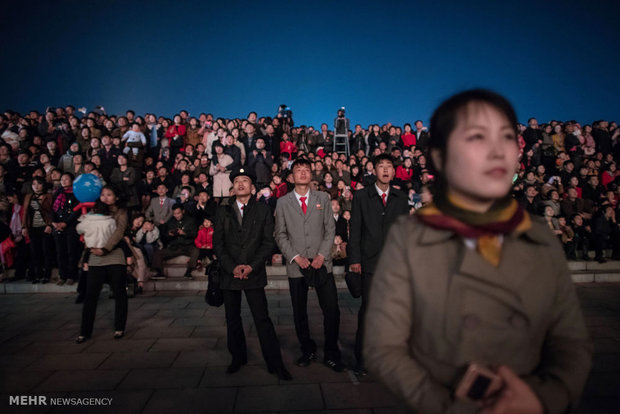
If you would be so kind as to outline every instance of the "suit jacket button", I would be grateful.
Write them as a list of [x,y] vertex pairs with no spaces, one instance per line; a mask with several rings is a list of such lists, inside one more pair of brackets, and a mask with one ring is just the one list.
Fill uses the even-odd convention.
[[477,315],[473,314],[469,314],[464,316],[462,322],[462,326],[466,329],[476,329],[480,324],[480,319]]

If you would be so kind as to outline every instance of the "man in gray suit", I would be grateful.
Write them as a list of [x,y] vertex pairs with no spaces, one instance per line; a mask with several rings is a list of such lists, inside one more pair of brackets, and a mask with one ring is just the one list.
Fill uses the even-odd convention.
[[340,316],[337,293],[332,271],[331,251],[335,235],[335,225],[332,214],[330,197],[327,193],[309,190],[312,177],[311,164],[307,159],[297,159],[292,166],[295,189],[278,200],[276,208],[276,218],[275,235],[276,241],[286,261],[287,271],[294,315],[296,333],[301,345],[302,355],[297,361],[297,365],[303,367],[308,366],[316,357],[317,345],[310,337],[307,310],[308,285],[302,274],[302,269],[327,267],[328,280],[315,288],[324,317],[324,332],[325,336],[324,355],[324,364],[339,373],[346,369],[342,362],[338,341]]
[[167,193],[168,189],[166,185],[160,182],[156,189],[158,196],[151,199],[150,203],[145,213],[146,218],[153,221],[155,225],[159,227],[167,223],[172,216],[172,208],[176,203],[174,199],[167,197]]

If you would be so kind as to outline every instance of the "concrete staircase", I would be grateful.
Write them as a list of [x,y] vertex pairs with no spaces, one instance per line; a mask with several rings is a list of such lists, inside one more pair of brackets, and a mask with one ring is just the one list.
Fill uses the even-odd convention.
[[[188,257],[181,256],[165,263],[164,274],[168,277],[164,280],[150,280],[145,283],[144,291],[204,291],[207,287],[207,278],[202,271],[192,271],[193,280],[186,280],[183,276],[185,272]],[[601,264],[595,261],[568,261],[573,281],[577,283],[620,283],[620,261],[611,261]],[[52,281],[46,284],[32,284],[23,280],[12,282],[0,283],[0,295],[15,293],[23,294],[32,293],[75,293],[78,284],[70,286],[57,286],[58,274],[55,268],[52,274]],[[285,266],[281,265],[267,266],[268,281],[267,290],[288,290],[288,280]],[[346,284],[344,280],[344,267],[335,266],[334,271],[337,289],[346,289]],[[9,270],[7,276],[11,276],[13,271]],[[108,289],[106,284],[103,289]]]

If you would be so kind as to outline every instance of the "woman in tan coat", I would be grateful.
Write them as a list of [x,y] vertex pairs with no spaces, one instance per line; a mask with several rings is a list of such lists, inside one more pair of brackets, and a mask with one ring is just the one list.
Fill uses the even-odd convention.
[[[434,202],[418,211],[417,216],[400,218],[390,230],[370,291],[364,351],[369,371],[375,375],[415,413],[565,413],[576,406],[590,368],[592,348],[560,243],[542,220],[529,216],[509,195],[513,175],[518,165],[516,116],[509,102],[491,91],[472,90],[453,96],[436,110],[431,120],[430,155],[437,172]],[[467,398],[455,398],[466,371],[474,365],[488,370],[501,386],[497,392],[486,394],[486,388],[463,387]]]
[[209,173],[213,178],[213,196],[216,200],[219,203],[230,196],[230,191],[232,184],[229,177],[230,175],[230,167],[233,163],[233,159],[231,156],[224,153],[224,147],[220,141],[216,141],[213,143],[214,153],[213,161],[210,167]]

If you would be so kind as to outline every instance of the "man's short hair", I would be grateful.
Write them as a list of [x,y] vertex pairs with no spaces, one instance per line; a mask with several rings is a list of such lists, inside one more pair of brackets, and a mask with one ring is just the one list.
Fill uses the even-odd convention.
[[311,161],[306,158],[302,158],[304,157],[300,158],[297,158],[293,163],[291,166],[290,171],[293,171],[295,167],[300,166],[306,166],[310,169],[312,169],[312,165]]
[[392,156],[388,154],[383,153],[374,157],[373,161],[373,165],[376,167],[381,161],[385,161],[390,162],[394,167],[394,160]]
[[182,204],[178,203],[177,203],[173,205],[172,209],[173,211],[177,209],[179,209],[184,210],[184,206]]

